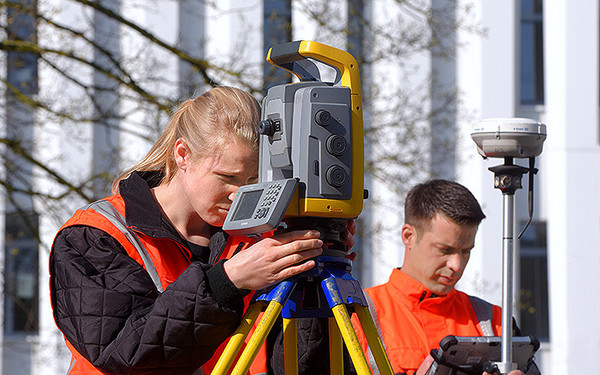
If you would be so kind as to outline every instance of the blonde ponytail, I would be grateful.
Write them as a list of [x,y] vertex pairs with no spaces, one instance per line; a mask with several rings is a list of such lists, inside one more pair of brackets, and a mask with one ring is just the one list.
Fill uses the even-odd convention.
[[162,173],[161,184],[170,182],[178,170],[174,158],[174,149],[176,141],[180,138],[184,139],[193,155],[200,157],[211,153],[234,137],[255,151],[258,151],[258,131],[257,126],[260,119],[260,105],[252,95],[236,88],[222,86],[216,87],[193,99],[186,100],[179,108],[170,121],[167,127],[145,157],[132,167],[125,171],[115,179],[112,185],[113,192],[117,192],[120,181],[127,178],[135,171],[154,171]]

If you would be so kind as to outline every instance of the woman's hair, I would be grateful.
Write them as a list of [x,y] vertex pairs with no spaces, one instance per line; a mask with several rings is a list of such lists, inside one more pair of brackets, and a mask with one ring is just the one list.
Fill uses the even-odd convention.
[[244,91],[231,87],[216,87],[193,99],[186,100],[173,116],[168,125],[152,148],[142,160],[116,178],[112,185],[112,190],[116,193],[120,181],[130,176],[133,171],[148,172],[155,171],[161,174],[160,184],[167,183],[171,181],[177,170],[174,154],[174,149],[176,141],[181,138],[185,141],[194,157],[202,156],[213,152],[219,147],[231,141],[232,137],[244,143],[254,151],[258,151],[258,123],[260,119],[260,105],[252,95]]
[[471,192],[464,186],[456,182],[440,179],[434,179],[417,185],[410,190],[405,200],[405,223],[413,225],[419,229],[423,229],[429,225],[435,214],[440,214],[460,225],[479,225],[485,216],[478,202]]

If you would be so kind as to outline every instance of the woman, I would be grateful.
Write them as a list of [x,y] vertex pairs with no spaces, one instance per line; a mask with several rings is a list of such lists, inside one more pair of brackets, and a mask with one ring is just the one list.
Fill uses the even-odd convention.
[[[300,230],[274,236],[252,244],[242,238],[234,242],[221,229],[238,187],[257,180],[259,104],[250,94],[230,87],[218,87],[194,99],[186,101],[174,115],[167,128],[143,160],[119,177],[113,185],[114,195],[78,211],[57,233],[50,256],[51,298],[56,323],[63,333],[73,355],[70,374],[116,373],[123,374],[191,374],[207,361],[216,349],[238,327],[244,308],[244,298],[250,291],[264,288],[312,268],[315,262],[309,259],[321,254],[323,244],[315,230]],[[245,251],[229,254],[246,246]]]

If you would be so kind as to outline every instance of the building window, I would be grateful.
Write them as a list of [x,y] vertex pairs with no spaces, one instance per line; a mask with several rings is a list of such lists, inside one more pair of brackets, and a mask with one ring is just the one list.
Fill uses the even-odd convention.
[[[264,0],[263,5],[264,16],[263,23],[263,36],[264,56],[267,56],[268,51],[272,46],[292,40],[292,11],[291,0]],[[265,93],[271,87],[277,85],[291,82],[291,74],[284,70],[265,61],[264,64],[264,81]]]
[[520,95],[522,104],[544,104],[544,72],[543,49],[543,19],[542,6],[543,0],[521,0],[521,36],[520,57],[521,61],[520,68]]
[[520,241],[520,326],[525,335],[533,335],[544,342],[549,340],[548,286],[547,255],[546,232],[546,222],[532,222],[521,238]]
[[[38,333],[38,309],[39,301],[38,283],[38,216],[32,212],[33,198],[31,194],[25,193],[32,190],[33,166],[20,156],[5,148],[2,157],[6,182],[5,191],[6,203],[3,209],[5,213],[3,290],[4,294],[4,335]],[[25,149],[33,147],[34,110],[28,101],[36,95],[38,90],[38,57],[36,53],[17,50],[6,52],[6,81],[17,91],[6,90],[5,122],[7,138]],[[12,0],[6,10],[6,15],[10,21],[6,30],[6,38],[13,41],[18,45],[23,42],[36,44],[37,40],[37,25],[36,20],[37,0]]]
[[32,214],[25,217],[23,213],[6,214],[5,281],[4,306],[4,331],[6,335],[24,333],[38,333],[38,303],[39,297],[38,286],[39,282],[38,275],[38,253],[37,243],[34,234],[37,230],[38,223],[37,216]]

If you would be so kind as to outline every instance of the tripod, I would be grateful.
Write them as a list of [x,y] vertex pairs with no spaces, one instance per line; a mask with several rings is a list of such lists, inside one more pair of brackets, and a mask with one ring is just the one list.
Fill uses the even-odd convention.
[[[260,292],[245,314],[240,325],[225,348],[214,369],[212,374],[226,374],[230,369],[244,342],[260,313],[264,312],[231,374],[245,375],[280,313],[283,318],[284,352],[285,374],[298,374],[296,324],[295,318],[329,318],[329,338],[330,370],[331,374],[343,374],[343,341],[358,374],[371,374],[370,369],[351,322],[348,307],[356,313],[364,332],[378,369],[383,374],[393,374],[390,363],[369,311],[367,302],[359,282],[350,275],[351,261],[345,258],[345,251],[329,248],[320,256],[315,259],[316,267],[294,278],[282,281],[269,291]],[[331,223],[340,225],[340,220],[330,221],[326,219],[316,226],[325,238],[336,237],[335,244],[339,246],[339,229],[332,229]]]
[[522,188],[521,182],[523,173],[530,172],[530,188],[532,176],[535,172],[532,166],[530,169],[513,164],[513,157],[504,157],[505,164],[489,168],[494,174],[494,187],[501,190],[503,194],[503,211],[502,248],[503,252],[502,285],[503,294],[502,299],[502,341],[501,362],[493,363],[502,374],[506,374],[515,369],[517,365],[513,362],[512,353],[512,321],[513,299],[513,259],[514,199],[514,194],[517,189]]

